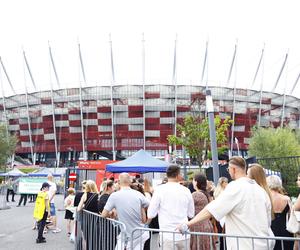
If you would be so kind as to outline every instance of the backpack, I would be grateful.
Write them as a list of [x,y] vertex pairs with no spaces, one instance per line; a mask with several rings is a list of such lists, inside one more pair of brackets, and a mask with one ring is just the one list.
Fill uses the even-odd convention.
[[45,203],[45,199],[47,195],[47,192],[39,192],[37,196],[35,204],[33,217],[38,221],[39,221],[43,218],[45,211],[46,207]]

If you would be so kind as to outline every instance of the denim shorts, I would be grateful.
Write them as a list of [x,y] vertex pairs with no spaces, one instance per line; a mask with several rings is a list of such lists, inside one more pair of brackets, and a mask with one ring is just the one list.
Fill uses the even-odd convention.
[[55,205],[54,203],[50,203],[50,216],[56,216],[56,212]]

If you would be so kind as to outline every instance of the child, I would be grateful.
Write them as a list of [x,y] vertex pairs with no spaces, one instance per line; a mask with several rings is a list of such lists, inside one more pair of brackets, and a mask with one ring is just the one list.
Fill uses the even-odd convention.
[[65,218],[67,221],[67,231],[69,237],[71,234],[72,229],[73,225],[74,216],[73,216],[75,209],[74,204],[75,192],[74,188],[69,188],[68,191],[68,195],[65,199],[64,202],[64,206],[66,210],[65,211]]
[[38,194],[36,200],[34,211],[34,217],[37,221],[38,232],[38,236],[36,240],[36,243],[45,243],[46,239],[43,237],[43,233],[46,222],[50,207],[49,201],[48,192],[50,185],[46,182],[44,182],[40,190],[41,190]]

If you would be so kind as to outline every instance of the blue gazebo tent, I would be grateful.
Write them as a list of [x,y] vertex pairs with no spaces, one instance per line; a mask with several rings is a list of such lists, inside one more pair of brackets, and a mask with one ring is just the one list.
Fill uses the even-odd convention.
[[164,172],[165,173],[167,168],[170,164],[164,161],[162,161],[153,157],[148,153],[142,149],[141,149],[133,155],[125,160],[114,163],[110,163],[106,165],[106,172],[117,173],[127,172],[138,173],[160,172]]

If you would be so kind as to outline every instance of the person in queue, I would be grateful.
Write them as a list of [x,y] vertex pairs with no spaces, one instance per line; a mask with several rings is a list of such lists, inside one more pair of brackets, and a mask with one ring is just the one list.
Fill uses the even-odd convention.
[[[167,175],[167,183],[157,186],[154,191],[148,210],[148,224],[154,218],[158,215],[159,226],[161,230],[166,231],[173,231],[178,223],[186,223],[188,220],[188,218],[193,218],[195,214],[194,203],[190,190],[179,183],[181,179],[180,171],[180,167],[176,165],[170,165],[167,169],[166,173]],[[185,236],[178,234],[164,233],[160,236],[163,240],[162,245],[163,249],[173,249],[174,246],[179,249],[183,249],[190,244],[189,236]]]
[[[199,222],[213,217],[218,220],[226,216],[226,234],[244,236],[255,236],[268,237],[273,236],[273,233],[269,231],[271,224],[271,202],[265,190],[258,185],[255,181],[247,177],[246,172],[246,161],[241,157],[235,156],[230,159],[228,170],[230,175],[233,180],[220,195],[217,199],[212,201],[191,220],[176,227],[181,232],[187,231],[190,227]],[[246,250],[255,248],[257,250],[264,250],[272,243],[265,240],[257,239],[252,240],[252,239],[241,238],[237,241],[235,238],[227,237],[226,240],[227,249],[241,249]]]
[[228,178],[224,177],[220,177],[219,179],[216,187],[213,194],[214,199],[216,199],[225,189],[228,184]]
[[[192,193],[192,195],[194,202],[195,209],[195,213],[199,213],[210,201],[210,196],[208,192],[207,191],[207,179],[205,175],[201,173],[199,173],[194,176],[193,181],[194,188],[196,191]],[[211,240],[209,236],[203,236],[191,235],[190,246],[190,250],[203,250],[210,249],[210,247],[211,242],[213,243],[212,249],[215,249],[215,245],[213,241],[215,240]],[[190,230],[193,232],[199,232],[214,233],[214,229],[212,224],[210,220],[208,219],[197,223],[192,226]]]
[[[106,218],[110,217],[110,213],[115,209],[117,213],[119,221],[125,224],[126,228],[127,242],[128,244],[125,246],[127,250],[136,250],[143,249],[144,243],[149,237],[149,232],[142,232],[144,233],[137,232],[133,237],[135,238],[131,239],[132,231],[137,227],[144,227],[143,214],[143,210],[149,206],[149,202],[143,194],[138,191],[134,190],[130,187],[131,183],[131,179],[129,173],[121,173],[119,176],[119,180],[120,190],[111,194],[108,199],[106,204],[102,212],[102,217]],[[117,243],[117,248],[115,249],[120,249],[123,244],[121,237]],[[130,241],[133,241],[133,249],[131,249]]]
[[112,180],[108,180],[103,182],[103,190],[99,199],[98,204],[98,210],[100,214],[101,214],[105,206],[110,195],[115,191],[114,188],[114,182]]
[[[279,176],[275,175],[267,176],[267,184],[271,191],[271,195],[274,213],[274,218],[272,221],[271,227],[273,232],[276,237],[293,237],[293,234],[286,230],[287,216],[291,211],[291,201],[289,197],[283,193],[282,181]],[[281,241],[276,241],[275,245],[274,250],[279,250],[283,249],[287,250],[292,250],[294,246],[294,241],[283,241],[283,247],[282,249]]]
[[79,205],[78,204],[77,210],[78,212],[84,209],[91,212],[98,213],[98,190],[96,184],[93,180],[87,180],[85,186],[84,192],[81,198]]
[[[300,194],[299,194],[296,201],[293,206],[293,209],[296,211],[300,211]],[[299,173],[296,180],[296,184],[299,189],[300,187],[300,173]],[[295,242],[294,250],[295,249],[300,249],[300,242],[296,241],[298,242]],[[298,233],[300,232],[296,233],[296,237],[298,238],[300,237],[300,233]]]

